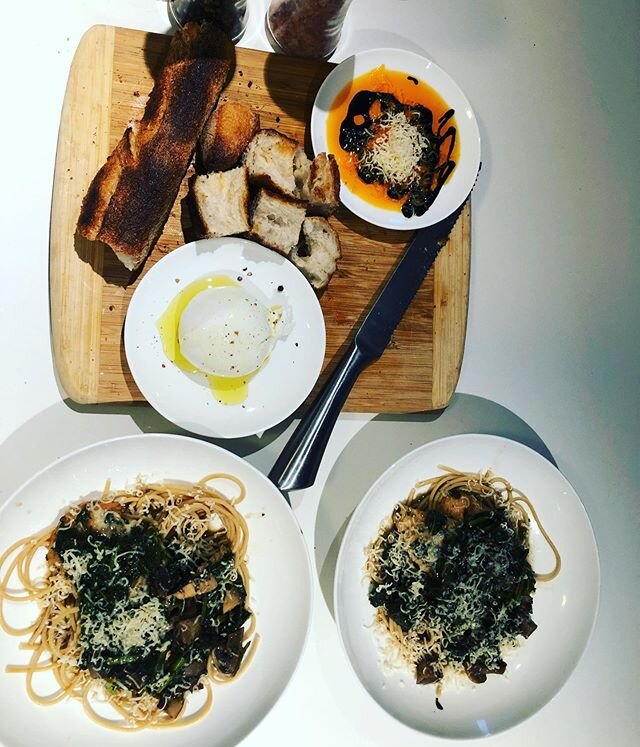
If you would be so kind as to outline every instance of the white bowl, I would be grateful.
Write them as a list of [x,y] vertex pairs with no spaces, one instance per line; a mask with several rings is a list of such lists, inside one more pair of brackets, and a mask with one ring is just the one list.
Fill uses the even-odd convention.
[[[163,258],[143,278],[130,301],[125,324],[124,341],[127,360],[136,383],[149,403],[166,418],[186,430],[210,437],[235,438],[258,433],[283,421],[303,403],[317,380],[323,363],[325,347],[324,319],[316,294],[299,270],[285,257],[258,244],[238,237],[196,241],[175,250]],[[174,297],[191,282],[210,274],[242,277],[241,286],[268,304],[283,304],[288,320],[288,331],[284,339],[278,339],[266,365],[250,380],[248,398],[240,405],[223,405],[216,400],[204,375],[186,373],[169,361],[165,355],[156,324]]]
[[[353,668],[364,687],[384,710],[411,728],[436,736],[460,739],[492,735],[516,725],[544,706],[567,681],[586,647],[594,625],[599,595],[599,562],[594,537],[586,512],[569,483],[549,461],[522,444],[495,436],[470,434],[440,439],[418,448],[389,468],[367,492],[348,525],[338,559],[335,580],[335,610],[340,637]],[[436,709],[434,685],[417,685],[410,670],[388,671],[383,665],[378,643],[372,629],[374,610],[368,599],[368,583],[364,577],[365,548],[377,535],[380,524],[390,514],[396,502],[404,500],[416,481],[439,474],[438,464],[465,471],[489,470],[503,477],[528,496],[562,557],[561,572],[550,582],[539,582],[533,598],[533,620],[539,625],[531,637],[504,657],[508,667],[504,676],[490,675],[484,684],[444,690],[440,698],[443,710]],[[530,527],[531,563],[536,572],[546,572],[554,566],[553,556],[533,520]]]
[[[64,508],[95,491],[101,491],[107,478],[112,479],[112,489],[133,485],[138,477],[149,481],[176,480],[194,482],[213,472],[228,472],[243,480],[248,494],[238,506],[249,527],[248,564],[251,577],[250,604],[256,616],[259,639],[254,658],[239,678],[223,686],[213,685],[213,707],[198,723],[180,728],[154,729],[123,735],[102,727],[89,719],[78,700],[68,700],[46,707],[34,704],[26,695],[24,674],[6,673],[5,665],[26,662],[30,653],[19,649],[20,639],[0,631],[0,700],[5,706],[0,724],[0,743],[5,747],[29,747],[47,744],[74,747],[111,747],[115,744],[134,744],[138,747],[231,747],[239,742],[260,722],[280,697],[298,664],[308,633],[312,600],[311,571],[307,548],[294,515],[275,486],[261,473],[239,457],[206,442],[181,436],[148,434],[114,439],[88,446],[57,461],[34,476],[5,503],[0,514],[0,553],[19,539],[46,528],[56,520]],[[32,622],[38,611],[33,604],[7,604],[4,609],[10,614],[9,621],[19,626]],[[236,486],[215,483],[217,488],[231,497],[237,493]]]
[[326,130],[328,114],[337,96],[347,84],[357,77],[383,64],[390,70],[398,70],[415,77],[436,90],[450,107],[454,109],[460,146],[460,161],[432,205],[422,216],[404,217],[399,210],[390,210],[372,205],[356,195],[341,183],[340,199],[349,210],[370,223],[381,227],[399,230],[411,230],[435,224],[448,216],[464,203],[473,186],[480,166],[480,138],[477,122],[472,107],[462,91],[448,74],[430,60],[412,52],[396,49],[374,49],[351,56],[334,68],[321,85],[315,100],[311,117],[311,136],[314,152],[328,151]]

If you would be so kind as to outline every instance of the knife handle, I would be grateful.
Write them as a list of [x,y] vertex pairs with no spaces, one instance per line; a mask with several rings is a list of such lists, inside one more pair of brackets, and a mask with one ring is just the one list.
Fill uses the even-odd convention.
[[270,480],[283,491],[310,487],[314,482],[327,444],[338,416],[359,374],[372,359],[364,355],[353,343],[346,353],[321,390],[285,446],[268,475]]

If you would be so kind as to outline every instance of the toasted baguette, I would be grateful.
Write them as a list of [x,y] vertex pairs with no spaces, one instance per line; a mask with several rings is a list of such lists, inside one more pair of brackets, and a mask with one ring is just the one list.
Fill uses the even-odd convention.
[[302,202],[269,191],[261,187],[254,200],[252,210],[250,236],[262,244],[287,256],[298,243],[301,228],[306,212],[306,204]]
[[337,261],[341,255],[341,249],[338,236],[326,219],[322,217],[306,217],[302,225],[302,232],[299,244],[291,251],[289,258],[303,273],[315,289],[325,288],[337,267]]
[[204,234],[206,238],[229,236],[249,231],[249,191],[246,167],[242,166],[228,171],[212,173],[195,177],[191,183],[191,190],[201,223],[204,229]]
[[141,120],[125,130],[123,137],[93,180],[83,201],[76,232],[89,240],[99,240],[109,245],[126,268],[135,269],[142,263],[161,234],[194,151],[197,139],[212,108],[215,104],[232,68],[233,50],[231,43],[216,27],[205,23],[201,25],[189,23],[173,39],[163,68],[157,78]]
[[218,105],[208,119],[198,140],[197,161],[198,170],[204,173],[212,171],[225,171],[234,167],[239,161],[243,153],[260,128],[260,122],[259,115],[249,107],[239,102],[226,102]]

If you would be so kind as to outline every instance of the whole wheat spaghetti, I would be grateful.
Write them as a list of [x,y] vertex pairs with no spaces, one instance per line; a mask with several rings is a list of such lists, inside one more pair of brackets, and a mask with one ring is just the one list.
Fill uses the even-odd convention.
[[[188,724],[203,716],[212,705],[214,686],[235,679],[249,663],[256,645],[255,618],[248,605],[250,579],[246,562],[248,535],[247,523],[235,506],[245,497],[245,487],[235,476],[221,473],[207,476],[197,483],[138,484],[131,490],[111,490],[108,482],[100,498],[71,506],[56,525],[13,544],[0,557],[0,625],[6,633],[24,638],[19,648],[29,652],[27,662],[8,666],[8,671],[24,674],[28,696],[38,704],[49,705],[69,697],[81,700],[88,715],[102,725],[124,730]],[[39,613],[32,624],[18,629],[7,621],[7,606],[28,603],[37,605]],[[211,485],[220,480],[232,481],[238,493],[231,501]],[[187,700],[194,691],[200,691],[199,707],[187,715]],[[56,684],[53,690],[42,690],[42,674]],[[34,571],[45,555],[45,572],[39,578]]]
[[[560,554],[542,525],[530,500],[503,478],[489,473],[465,473],[442,466],[443,474],[418,482],[404,501],[396,504],[391,515],[381,525],[377,536],[366,550],[365,572],[370,583],[369,600],[375,608],[374,626],[383,639],[383,649],[388,663],[411,668],[418,684],[437,683],[436,696],[440,693],[442,683],[463,675],[474,683],[484,682],[489,674],[503,674],[507,667],[502,655],[522,638],[531,635],[537,627],[531,616],[534,591],[537,583],[552,580],[561,570]],[[530,517],[534,520],[553,553],[554,564],[551,569],[536,574],[529,563],[529,533]]]

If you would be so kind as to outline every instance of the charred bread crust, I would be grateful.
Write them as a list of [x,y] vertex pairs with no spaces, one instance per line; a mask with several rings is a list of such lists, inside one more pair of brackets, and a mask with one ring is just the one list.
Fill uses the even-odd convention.
[[260,128],[259,114],[241,102],[225,102],[217,106],[208,118],[198,142],[197,155],[197,168],[200,173],[229,170],[238,164],[246,148]]
[[258,176],[254,175],[251,176],[251,182],[255,187],[267,189],[269,191],[285,199],[293,201],[297,201],[293,195],[287,192],[283,192],[281,186],[277,183],[267,174],[263,174]]
[[77,234],[91,240],[99,240],[109,245],[128,268],[134,269],[142,263],[162,232],[193,154],[198,136],[232,69],[233,46],[217,28],[206,24],[189,24],[173,38],[165,65],[157,78],[141,120],[126,130],[117,146],[94,178],[83,201],[77,226]]
[[77,233],[89,240],[96,240],[113,194],[115,190],[123,168],[123,164],[129,159],[129,137],[132,131],[128,128],[120,141],[108,158],[106,162],[93,179],[83,200],[81,211],[77,226]]

